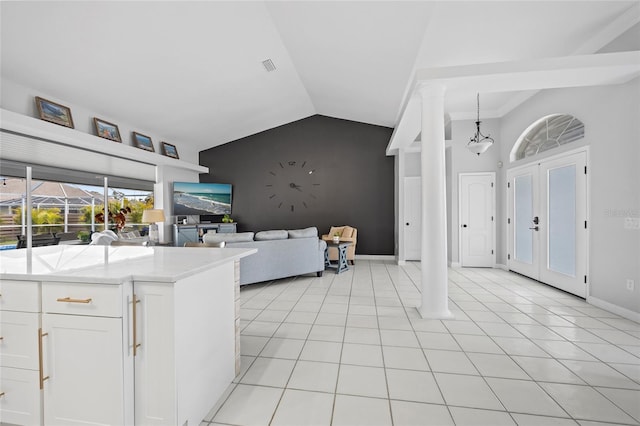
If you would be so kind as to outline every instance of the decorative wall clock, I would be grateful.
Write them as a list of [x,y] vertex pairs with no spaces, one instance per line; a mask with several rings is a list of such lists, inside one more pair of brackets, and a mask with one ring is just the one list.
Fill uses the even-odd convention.
[[307,209],[311,207],[317,199],[317,190],[320,185],[317,180],[317,170],[310,166],[307,161],[282,161],[275,164],[268,172],[265,187],[267,191],[267,197],[277,208],[289,211],[293,213],[298,209]]

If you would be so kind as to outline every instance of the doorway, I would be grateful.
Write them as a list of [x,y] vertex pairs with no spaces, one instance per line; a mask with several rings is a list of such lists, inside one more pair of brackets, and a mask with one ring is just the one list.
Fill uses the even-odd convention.
[[587,198],[587,166],[588,150],[582,149],[512,169],[507,172],[508,225],[508,265],[509,269],[583,298],[587,297],[587,247],[588,243]]
[[421,178],[419,177],[404,177],[404,236],[405,260],[421,260],[421,243],[422,239],[421,226],[421,202],[422,198],[421,189]]
[[459,222],[460,226],[459,233],[460,263],[462,267],[494,267],[495,263],[495,194],[494,189],[495,173],[459,173]]

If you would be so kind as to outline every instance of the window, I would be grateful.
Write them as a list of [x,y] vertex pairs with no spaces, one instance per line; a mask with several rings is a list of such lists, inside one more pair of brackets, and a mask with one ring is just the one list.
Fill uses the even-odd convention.
[[[104,187],[100,186],[42,180],[32,180],[32,228],[34,234],[63,233],[75,234],[79,240],[83,234],[87,236],[94,231],[101,230],[104,225],[97,222],[96,215],[104,210]],[[20,177],[0,176],[0,246],[0,250],[15,248],[18,235],[25,235],[26,230],[25,226],[26,192],[26,180]],[[147,190],[109,187],[109,211],[115,212],[124,207],[131,211],[126,214],[126,229],[144,231],[147,227],[141,223],[143,209],[153,208],[153,190]]]
[[526,129],[515,144],[511,152],[510,160],[515,161],[541,153],[575,141],[584,137],[584,125],[580,120],[569,114],[554,114],[539,119]]

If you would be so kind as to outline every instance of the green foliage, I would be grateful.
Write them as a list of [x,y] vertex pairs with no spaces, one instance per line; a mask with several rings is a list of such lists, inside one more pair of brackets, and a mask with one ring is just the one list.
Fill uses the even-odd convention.
[[[59,224],[64,223],[64,218],[59,208],[40,208],[42,209],[32,208],[32,225]],[[17,225],[22,225],[22,207],[17,207],[12,221]],[[39,233],[44,232],[54,233],[55,232],[59,232],[64,228],[60,227],[44,227],[38,230]]]
[[[109,210],[112,216],[117,215],[121,208],[121,206],[130,208],[131,212],[127,214],[127,222],[140,224],[142,220],[142,215],[144,210],[153,208],[154,201],[153,196],[149,196],[144,201],[124,199],[124,205],[122,205],[120,201],[113,200],[109,201]],[[81,222],[89,224],[92,222],[91,213],[91,206],[85,206],[82,210],[82,215],[80,219]],[[95,213],[98,214],[103,212],[103,206],[97,204],[95,207]]]

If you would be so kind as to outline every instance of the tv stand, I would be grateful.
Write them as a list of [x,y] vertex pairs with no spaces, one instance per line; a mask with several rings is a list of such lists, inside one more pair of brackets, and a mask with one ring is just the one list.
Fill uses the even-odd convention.
[[220,233],[237,233],[237,224],[235,223],[211,223],[189,224],[185,225],[181,224],[173,224],[173,238],[174,246],[181,247],[187,242],[202,242],[202,236],[208,232],[212,231]]

